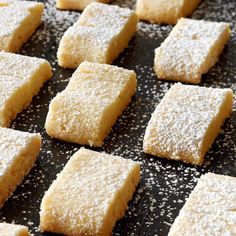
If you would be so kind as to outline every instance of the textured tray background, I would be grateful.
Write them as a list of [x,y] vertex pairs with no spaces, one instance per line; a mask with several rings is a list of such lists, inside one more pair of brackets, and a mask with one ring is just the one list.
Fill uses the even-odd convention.
[[[114,229],[114,235],[167,235],[170,227],[184,203],[185,199],[196,184],[197,179],[203,173],[210,171],[221,174],[236,176],[236,135],[235,131],[236,123],[235,105],[233,116],[225,124],[222,132],[207,155],[204,165],[196,168],[179,162],[171,161],[145,155],[142,151],[142,140],[147,123],[156,106],[165,93],[173,83],[158,81],[153,72],[154,49],[165,39],[171,30],[172,26],[163,26],[141,22],[138,27],[138,31],[131,41],[129,46],[113,64],[135,70],[138,75],[138,90],[131,103],[127,109],[118,120],[112,131],[107,138],[103,147],[96,150],[115,154],[138,161],[142,162],[142,176],[140,184],[130,204],[125,217],[117,223]],[[44,193],[56,177],[57,173],[61,171],[68,159],[80,146],[55,140],[48,137],[43,128],[48,108],[49,101],[66,86],[73,71],[60,68],[57,64],[56,53],[59,41],[64,32],[79,16],[80,12],[59,11],[54,8],[55,0],[45,1],[46,7],[44,18],[44,22],[30,40],[25,44],[20,53],[31,56],[43,57],[49,60],[53,67],[54,76],[50,82],[46,83],[38,95],[33,100],[32,104],[18,116],[11,126],[15,129],[33,132],[40,132],[43,137],[43,144],[41,153],[34,167],[22,185],[18,187],[13,196],[8,200],[0,211],[0,221],[13,222],[29,226],[33,235],[53,235],[51,234],[40,234],[37,228],[39,221],[39,206]],[[226,47],[218,62],[203,79],[201,85],[216,87],[230,87],[236,92],[236,36],[235,32],[236,16],[236,1],[222,0],[205,0],[192,17],[198,19],[231,22],[232,35],[229,43]],[[120,0],[112,3],[127,7],[134,7],[135,0],[124,1]]]

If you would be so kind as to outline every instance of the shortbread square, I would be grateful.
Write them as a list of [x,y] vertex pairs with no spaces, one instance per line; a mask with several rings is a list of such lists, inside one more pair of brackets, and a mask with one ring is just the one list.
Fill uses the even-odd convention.
[[50,64],[46,60],[32,57],[24,56],[6,52],[0,52],[0,126],[5,127],[9,127],[11,122],[17,115],[21,111],[30,104],[33,96],[37,94],[40,89],[45,81],[49,79],[52,75]]
[[155,50],[155,56],[154,69],[159,79],[171,80],[196,84],[200,83],[202,74],[207,73],[210,68],[217,62],[218,58],[222,51],[230,36],[230,31],[229,24],[225,23],[209,22],[201,20],[196,20],[181,18],[170,34],[160,47]]
[[176,24],[176,23],[181,17],[185,17],[191,14],[197,7],[201,2],[201,0],[147,0],[137,0],[136,7],[136,12],[141,20],[144,20],[156,23],[172,24]]
[[207,173],[200,178],[197,185],[193,191],[190,195],[175,221],[169,232],[168,236],[187,236],[192,235],[196,236],[209,235],[213,235],[218,236],[227,235],[231,236],[236,235],[236,196],[235,192],[236,186],[236,178],[234,177],[225,176],[211,173]]
[[3,236],[30,236],[30,234],[27,227],[25,226],[12,224],[4,223],[0,223],[0,235]]
[[101,63],[111,64],[116,57],[122,52],[135,32],[138,21],[138,18],[134,11],[113,5],[108,5],[100,3],[91,3],[83,12],[81,16],[77,22],[65,32],[60,42],[57,56],[59,65],[66,68],[77,68],[81,62],[86,61]]
[[40,219],[40,230],[74,236],[85,235],[111,235],[112,229],[117,221],[125,215],[128,201],[131,200],[136,187],[138,185],[140,177],[140,164],[131,160],[125,159],[121,157],[93,151],[82,148],[74,154],[68,162],[61,173],[57,177],[43,197],[41,204]]
[[21,47],[29,38],[33,34],[37,28],[41,23],[41,17],[44,9],[44,5],[42,3],[26,1],[0,0],[0,20],[1,18],[0,25],[0,51],[15,52],[19,51]]
[[178,160],[195,165],[200,165],[203,163],[205,154],[209,149],[220,131],[225,119],[229,117],[232,112],[233,100],[233,93],[231,89],[227,89],[209,88],[190,85],[183,85],[179,83],[173,85],[158,105],[153,113],[146,130],[144,138],[143,148],[145,153],[150,154],[169,159]]
[[57,0],[56,3],[56,7],[59,9],[76,10],[84,10],[90,3],[97,2],[104,3],[108,3],[111,1],[109,0]]
[[1,188],[0,197],[0,207],[2,207],[4,203],[12,194],[18,185],[20,185],[23,179],[29,172],[33,166],[36,159],[39,153],[41,145],[41,138],[40,134],[34,134],[26,132],[18,131],[12,129],[4,128],[0,128],[0,151],[1,155],[0,160],[0,184]]
[[46,132],[52,137],[71,142],[82,144],[87,144],[93,146],[101,146],[105,138],[118,117],[130,102],[131,98],[135,93],[137,84],[136,75],[134,71],[125,69],[110,65],[87,62],[82,62],[72,76],[68,85],[65,90],[60,93],[51,101],[45,125]]

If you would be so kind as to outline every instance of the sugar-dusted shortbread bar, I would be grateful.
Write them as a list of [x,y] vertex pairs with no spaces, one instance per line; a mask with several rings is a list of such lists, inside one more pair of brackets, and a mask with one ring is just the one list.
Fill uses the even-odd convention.
[[211,146],[216,138],[225,119],[229,117],[232,111],[233,99],[233,93],[231,89],[208,88],[190,85],[184,85],[177,83],[171,87],[159,104],[157,106],[150,120],[145,134],[143,146],[144,152],[150,154],[165,158],[177,160],[196,165],[201,165],[204,160],[204,156]]
[[12,129],[4,128],[0,128],[0,151],[1,155],[0,160],[0,184],[1,188],[0,195],[0,207],[2,207],[4,203],[12,194],[16,188],[21,183],[23,179],[29,172],[33,166],[36,159],[39,153],[41,145],[41,138],[40,134],[34,134],[26,132],[18,131]]
[[4,223],[0,223],[0,235],[3,236],[30,236],[30,234],[27,227],[25,226],[12,224]]
[[57,177],[43,197],[41,204],[40,219],[40,227],[41,231],[46,231],[68,235],[111,235],[112,230],[117,220],[123,217],[127,208],[127,203],[131,199],[136,187],[139,182],[140,174],[140,164],[131,160],[103,153],[95,152],[82,148],[74,154],[68,162],[61,173]]
[[56,3],[56,7],[59,9],[76,10],[84,10],[90,3],[97,2],[104,3],[108,3],[112,0],[57,0]]
[[15,119],[16,115],[29,105],[31,101],[33,96],[37,94],[40,89],[45,81],[49,79],[52,75],[50,64],[46,60],[32,57],[24,56],[6,52],[0,52],[0,126],[8,127],[13,119]]
[[201,20],[196,20],[181,18],[170,34],[161,45],[155,51],[155,56],[154,69],[159,79],[173,80],[183,82],[196,84],[201,82],[201,76],[206,73],[216,62],[230,36],[230,31],[229,24],[225,23],[210,22]]
[[46,132],[52,137],[71,142],[83,144],[87,144],[93,146],[101,146],[103,141],[118,117],[126,107],[130,101],[136,90],[137,81],[135,72],[133,71],[109,65],[87,62],[82,62],[72,76],[68,85],[65,90],[60,93],[51,101],[45,125]]
[[116,6],[99,3],[91,3],[83,12],[81,16],[77,22],[65,32],[60,42],[57,55],[58,57],[58,62],[60,66],[68,68],[77,68],[80,63],[84,61],[87,61],[110,64],[124,49],[135,32],[138,21],[138,18],[134,11]]
[[21,47],[29,38],[33,34],[37,28],[41,23],[41,18],[44,8],[44,4],[37,2],[24,1],[4,0],[0,0],[0,51],[17,52]]
[[169,232],[168,236],[184,236],[195,235],[193,236],[212,235],[218,236],[225,235],[235,235],[236,231],[236,196],[235,192],[236,186],[236,178],[234,177],[227,176],[210,173],[208,173],[200,177],[198,181],[197,185],[190,195],[182,209],[180,210],[179,215],[176,219]]
[[137,0],[136,7],[136,12],[138,15],[140,19],[152,22],[158,23],[171,24],[175,24],[178,20],[179,18],[188,16],[189,15],[196,9],[199,4],[200,4],[201,0],[147,0]]

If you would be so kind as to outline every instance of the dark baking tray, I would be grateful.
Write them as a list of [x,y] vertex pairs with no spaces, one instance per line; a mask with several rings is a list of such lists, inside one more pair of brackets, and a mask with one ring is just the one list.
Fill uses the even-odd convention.
[[[236,126],[235,105],[233,115],[226,121],[220,134],[206,157],[206,161],[202,167],[196,167],[147,155],[142,152],[142,141],[146,126],[155,107],[173,83],[169,82],[159,81],[154,74],[153,67],[154,50],[168,35],[173,26],[158,25],[141,22],[135,35],[129,45],[114,63],[125,68],[132,69],[138,74],[138,90],[131,103],[118,120],[106,139],[103,148],[91,148],[91,149],[115,154],[141,162],[142,166],[142,175],[140,183],[132,200],[129,204],[129,208],[124,218],[118,221],[113,231],[113,235],[167,235],[170,227],[184,203],[186,198],[194,187],[201,174],[208,172],[236,176],[236,135],[235,130]],[[61,171],[71,155],[82,146],[52,139],[45,133],[44,124],[50,100],[60,91],[65,88],[73,71],[60,68],[57,64],[56,53],[59,41],[64,31],[78,19],[80,13],[71,11],[59,11],[54,8],[55,1],[43,1],[46,5],[44,22],[37,31],[23,47],[20,53],[26,55],[46,58],[53,65],[54,77],[46,83],[29,107],[19,114],[11,127],[23,131],[40,132],[43,138],[42,150],[35,166],[29,174],[0,211],[0,220],[4,221],[27,225],[34,235],[53,235],[51,234],[42,234],[38,232],[40,202],[45,192],[56,177],[57,173]],[[236,0],[205,0],[194,13],[192,18],[216,21],[225,21],[231,23],[232,34],[229,42],[216,65],[203,77],[201,85],[221,88],[226,87],[236,90],[236,37],[235,33],[236,21]],[[135,1],[120,0],[112,2],[121,6],[134,8]]]

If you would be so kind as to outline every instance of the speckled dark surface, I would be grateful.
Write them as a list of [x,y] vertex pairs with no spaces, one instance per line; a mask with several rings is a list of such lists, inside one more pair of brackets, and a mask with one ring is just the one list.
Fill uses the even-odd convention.
[[[210,171],[215,173],[236,176],[236,124],[235,103],[232,117],[225,122],[221,133],[216,140],[212,148],[207,154],[205,164],[201,167],[196,167],[184,164],[180,162],[170,161],[146,155],[142,151],[142,141],[146,126],[153,111],[172,83],[157,80],[152,69],[153,65],[154,51],[167,36],[171,30],[172,26],[163,26],[141,22],[136,33],[129,46],[113,64],[135,70],[138,76],[138,90],[131,103],[118,120],[112,131],[106,139],[103,147],[94,150],[115,154],[141,162],[142,166],[142,178],[125,217],[117,223],[114,229],[114,235],[167,235],[170,227],[184,203],[186,198],[194,187],[200,175]],[[43,143],[42,150],[35,166],[29,174],[0,211],[0,221],[13,222],[28,226],[34,235],[53,235],[39,233],[37,227],[39,223],[39,208],[42,197],[56,176],[63,168],[69,158],[81,145],[66,143],[48,137],[44,129],[44,124],[50,100],[66,86],[73,70],[66,70],[57,66],[56,53],[59,41],[64,32],[79,16],[80,12],[59,11],[54,8],[55,0],[45,1],[46,5],[44,22],[30,40],[25,44],[20,53],[27,55],[40,57],[48,59],[53,67],[54,75],[51,81],[47,82],[28,108],[23,111],[12,124],[12,128],[24,131],[35,132],[40,132],[43,137]],[[236,91],[236,1],[222,0],[205,0],[195,12],[192,17],[196,19],[203,19],[215,21],[226,21],[231,23],[232,34],[229,42],[220,58],[218,63],[204,76],[200,85],[216,87],[229,87]],[[135,0],[119,0],[112,3],[127,7],[134,7]]]

